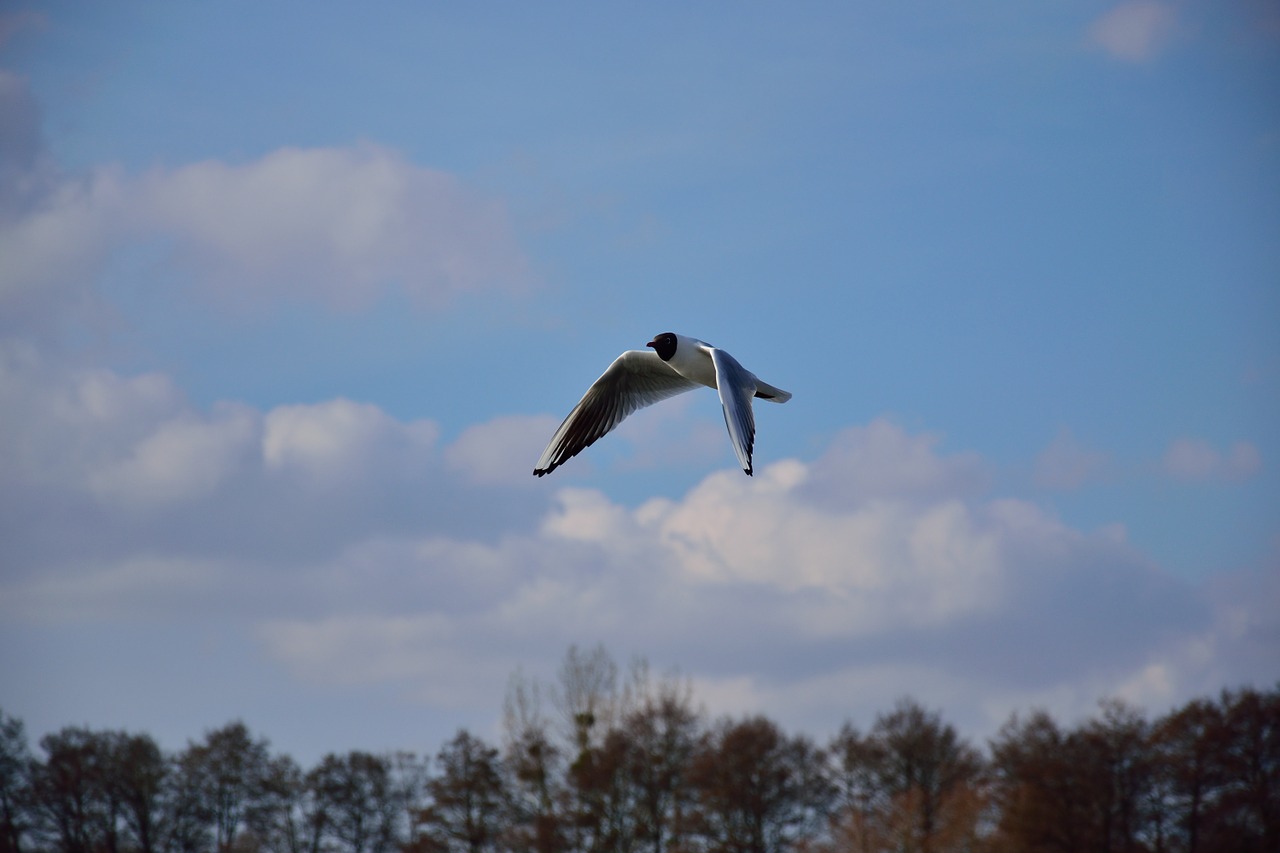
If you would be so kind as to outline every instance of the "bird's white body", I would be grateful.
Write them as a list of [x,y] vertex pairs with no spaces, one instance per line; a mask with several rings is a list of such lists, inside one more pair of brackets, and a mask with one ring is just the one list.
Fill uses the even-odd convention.
[[713,347],[699,340],[680,335],[675,335],[677,342],[676,350],[666,363],[687,379],[714,389],[719,387],[714,363],[710,353]]
[[752,474],[752,456],[755,431],[751,400],[756,397],[780,403],[790,400],[791,394],[761,381],[726,352],[697,339],[673,333],[662,333],[648,344],[654,351],[628,351],[623,353],[590,388],[556,431],[533,471],[538,476],[545,475],[610,431],[635,410],[701,385],[718,390],[731,442],[745,473]]

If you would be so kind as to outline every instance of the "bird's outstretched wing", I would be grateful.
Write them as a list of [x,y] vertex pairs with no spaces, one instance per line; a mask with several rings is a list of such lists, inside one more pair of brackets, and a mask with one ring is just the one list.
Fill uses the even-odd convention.
[[533,473],[539,477],[549,473],[609,432],[636,410],[697,387],[697,383],[683,377],[667,364],[653,351],[630,350],[621,354],[589,389],[556,431],[537,463]]
[[757,389],[757,378],[744,368],[728,353],[723,350],[707,346],[716,371],[716,379],[726,424],[732,444],[741,466],[748,475],[752,475],[752,457],[755,429],[752,405],[752,399]]

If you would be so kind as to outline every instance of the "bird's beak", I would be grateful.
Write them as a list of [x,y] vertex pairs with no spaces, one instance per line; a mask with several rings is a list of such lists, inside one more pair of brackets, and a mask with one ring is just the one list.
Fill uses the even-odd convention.
[[645,345],[648,347],[652,347],[656,348],[656,339],[652,340]]

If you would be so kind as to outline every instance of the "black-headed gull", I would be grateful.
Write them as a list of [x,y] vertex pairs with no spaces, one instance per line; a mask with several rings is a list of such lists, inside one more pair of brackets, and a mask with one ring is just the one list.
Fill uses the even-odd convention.
[[622,353],[592,385],[555,432],[532,473],[540,477],[549,473],[616,427],[633,411],[702,385],[718,390],[730,439],[745,474],[751,475],[755,429],[751,399],[755,397],[783,404],[793,395],[760,380],[727,352],[693,338],[668,332],[658,335],[646,345],[653,350],[633,350]]

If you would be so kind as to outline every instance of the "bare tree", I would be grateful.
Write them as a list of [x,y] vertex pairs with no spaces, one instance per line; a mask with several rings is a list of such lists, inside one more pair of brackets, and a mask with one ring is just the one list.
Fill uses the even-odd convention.
[[68,727],[42,738],[40,744],[46,755],[44,763],[33,765],[33,790],[41,829],[66,853],[118,852],[118,837],[119,801],[108,784],[109,775],[110,745],[106,736],[81,727]]
[[215,848],[219,853],[226,853],[231,850],[255,798],[263,788],[269,757],[267,740],[253,740],[244,722],[235,721],[219,729],[207,731],[203,742],[190,744],[181,759],[183,772],[207,808],[212,825]]
[[1221,762],[1217,759],[1222,749],[1223,720],[1220,709],[1210,700],[1197,699],[1157,721],[1150,732],[1157,801],[1160,809],[1160,832],[1155,846],[1159,850],[1174,849],[1198,853],[1206,819],[1221,783]]
[[1118,701],[1104,701],[1097,716],[1066,730],[1044,712],[1012,716],[991,743],[989,763],[934,712],[904,698],[864,733],[847,723],[824,751],[759,715],[706,726],[687,681],[653,678],[641,659],[620,687],[617,668],[601,646],[584,653],[573,646],[548,694],[565,727],[557,738],[555,715],[544,708],[543,687],[516,674],[507,691],[503,753],[463,730],[441,748],[431,769],[413,755],[329,754],[306,774],[287,756],[275,756],[238,721],[211,732],[176,755],[167,755],[146,735],[68,727],[40,739],[41,757],[32,757],[20,721],[0,714],[0,853],[336,853],[557,853],[570,850],[586,853],[1022,853],[1272,853],[1280,848],[1280,688],[1224,691],[1217,700],[1197,699],[1150,724],[1141,712]]
[[257,796],[246,811],[246,823],[256,839],[259,846],[270,853],[319,853],[328,818],[325,804],[311,792],[301,769],[291,757],[283,755],[269,759]]
[[617,666],[603,646],[599,645],[584,653],[576,644],[570,646],[559,671],[557,684],[553,692],[553,702],[561,714],[567,738],[576,754],[601,743],[606,733],[613,727],[620,709]]
[[1087,849],[1093,844],[1087,785],[1088,769],[1080,760],[1078,740],[1060,728],[1048,713],[1038,710],[1025,720],[1015,714],[1004,725],[992,743],[996,803],[1000,814],[994,847],[998,851],[1026,851],[1030,853],[1059,853]]
[[1073,731],[1064,731],[1042,711],[1021,723],[1015,715],[992,743],[996,802],[1000,815],[995,847],[1000,850],[1053,851],[1098,850],[1107,853],[1144,850],[1165,843],[1159,828],[1165,820],[1156,807],[1154,764],[1146,722],[1136,711],[1120,702],[1104,702],[1102,716]]
[[1222,839],[1232,839],[1235,849],[1243,853],[1280,850],[1280,685],[1268,693],[1249,688],[1234,692],[1224,691],[1221,700],[1223,717],[1226,731],[1222,759],[1225,783],[1220,806],[1221,810],[1216,836]]
[[398,835],[406,847],[412,847],[417,839],[418,815],[423,805],[428,777],[428,760],[410,751],[401,750],[385,756],[391,777],[392,806],[397,813],[394,821]]
[[436,758],[437,775],[428,780],[427,789],[432,803],[422,813],[420,819],[424,832],[421,844],[425,850],[480,852],[495,849],[505,830],[506,794],[500,770],[498,751],[463,730],[441,749]]
[[901,699],[891,713],[879,715],[869,735],[879,759],[875,767],[875,776],[883,792],[891,799],[891,824],[898,835],[900,847],[906,851],[933,853],[954,845],[968,845],[976,831],[980,808],[978,788],[981,782],[982,760],[976,750],[960,738],[953,726],[943,723],[939,713],[927,711],[911,699]]
[[149,735],[127,735],[122,733],[109,738],[110,766],[108,783],[114,793],[114,799],[120,804],[122,817],[133,842],[131,846],[141,853],[152,853],[161,846],[161,822],[163,818],[163,797],[170,765],[156,743]]
[[172,759],[165,798],[164,845],[167,849],[179,853],[203,853],[213,846],[213,807],[206,797],[206,774],[203,757],[189,748]]
[[308,777],[309,784],[325,804],[327,834],[352,853],[387,853],[398,846],[397,824],[401,813],[401,805],[391,772],[390,764],[385,758],[360,751],[354,751],[342,756],[328,754]]
[[638,840],[655,853],[662,853],[680,842],[685,814],[691,804],[693,795],[687,780],[687,773],[698,744],[701,715],[693,706],[692,689],[688,681],[674,676],[656,681],[650,678],[647,664],[639,660],[633,668],[631,706],[622,723],[632,747],[628,755],[628,775],[636,789],[636,828]]
[[874,853],[882,848],[882,841],[884,817],[889,807],[889,798],[879,782],[880,769],[886,760],[884,747],[878,741],[862,736],[852,722],[846,722],[828,746],[829,774],[833,787],[832,832],[840,848],[855,853]]
[[599,644],[586,652],[571,644],[558,672],[557,682],[551,689],[552,701],[560,714],[567,752],[571,757],[565,774],[568,800],[564,808],[566,818],[562,823],[570,847],[577,850],[601,850],[607,837],[618,834],[617,823],[626,808],[619,801],[628,792],[619,784],[626,743],[615,727],[623,704],[618,682],[618,667],[604,647]]
[[1116,699],[1102,702],[1102,717],[1089,723],[1081,733],[1089,766],[1093,769],[1096,788],[1095,803],[1102,850],[1128,853],[1142,849],[1147,823],[1145,806],[1149,801],[1153,778],[1153,764],[1148,744],[1148,723],[1137,710]]
[[515,850],[536,853],[549,853],[565,848],[564,829],[559,811],[565,796],[561,776],[563,769],[562,753],[551,736],[551,724],[544,711],[541,686],[517,671],[510,679],[504,703],[504,762],[511,802],[511,818],[506,844]]
[[774,723],[763,717],[752,717],[738,722],[724,721],[705,738],[691,765],[688,776],[696,792],[698,809],[692,825],[709,850],[727,853],[771,853],[785,849],[818,829],[830,803],[831,789],[820,771],[824,758],[805,737],[787,738]]
[[569,769],[570,787],[574,795],[568,817],[575,831],[570,839],[573,848],[585,851],[615,851],[625,853],[634,848],[637,834],[637,790],[629,775],[634,745],[624,730],[613,728],[607,732],[600,746],[588,746]]
[[19,719],[8,716],[0,709],[0,853],[21,853],[23,839],[31,829],[33,798],[31,788],[31,776],[32,760],[23,722]]

